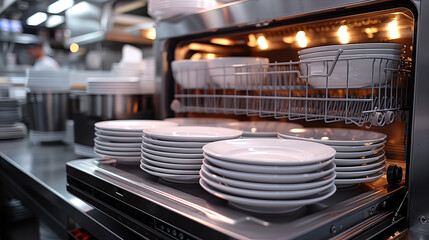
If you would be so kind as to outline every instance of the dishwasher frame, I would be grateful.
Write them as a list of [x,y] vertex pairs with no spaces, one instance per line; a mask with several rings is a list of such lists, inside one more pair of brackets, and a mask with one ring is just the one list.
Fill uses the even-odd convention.
[[429,169],[429,161],[425,161],[425,157],[429,155],[429,126],[428,121],[429,109],[426,105],[429,100],[429,81],[425,81],[425,77],[429,75],[429,46],[425,43],[429,42],[429,29],[422,27],[424,22],[429,22],[429,1],[425,0],[403,1],[368,0],[329,0],[325,1],[309,0],[292,0],[288,1],[276,0],[270,0],[269,4],[262,0],[247,0],[228,4],[212,9],[183,17],[175,18],[156,23],[157,37],[154,43],[154,50],[156,62],[156,92],[154,101],[156,108],[156,117],[162,119],[173,115],[168,105],[174,98],[174,82],[170,68],[174,57],[173,50],[179,39],[186,37],[203,36],[215,36],[232,32],[238,29],[253,28],[266,28],[280,20],[285,24],[298,21],[307,22],[309,17],[325,19],[335,16],[345,16],[363,12],[403,7],[408,8],[414,15],[414,31],[412,80],[410,86],[412,93],[412,101],[410,105],[410,114],[406,131],[406,156],[407,171],[405,179],[405,184],[408,189],[408,199],[406,208],[409,231],[415,234],[429,235],[428,221],[429,217],[429,193],[425,184],[427,176],[426,169]]

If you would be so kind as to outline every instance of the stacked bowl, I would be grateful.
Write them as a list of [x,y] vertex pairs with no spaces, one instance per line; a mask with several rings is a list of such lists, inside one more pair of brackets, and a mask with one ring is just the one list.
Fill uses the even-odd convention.
[[9,98],[0,98],[0,139],[8,139],[21,138],[27,135],[27,129],[25,125],[17,121],[21,120],[20,108],[17,100]]
[[185,15],[190,14],[209,8],[216,7],[218,2],[215,0],[148,0],[148,14],[154,18],[158,21],[171,18],[177,16]]
[[[392,71],[385,71],[385,69],[397,69],[401,58],[401,50],[403,45],[392,43],[360,43],[358,44],[332,45],[309,48],[299,51],[299,57],[301,61],[300,65],[301,71],[303,75],[308,75],[309,84],[314,88],[359,88],[377,85],[382,85],[391,80],[392,75]],[[331,75],[327,78],[320,75],[327,75],[334,62],[334,60],[341,48],[342,52],[337,62]]]
[[218,127],[194,126],[177,126],[175,127],[153,128],[144,130],[143,141],[141,149],[141,169],[147,173],[170,182],[183,183],[197,183],[200,177],[199,173],[203,159],[203,152],[202,147],[206,144],[216,141],[230,139],[241,138],[242,132],[238,130]]
[[375,180],[383,176],[385,172],[386,162],[385,153],[383,149],[386,141],[386,135],[381,133],[368,131],[350,129],[334,128],[298,128],[279,133],[279,137],[289,139],[303,140],[325,144],[335,149],[336,152],[334,161],[336,165],[337,178],[334,183],[338,186],[344,187],[353,186],[357,184]]
[[111,121],[104,121],[95,123],[94,152],[100,156],[105,158],[114,159],[119,163],[124,164],[138,164],[139,160],[140,160],[142,136],[143,130],[149,128],[175,126],[175,123],[152,120],[113,120]]
[[336,190],[334,183],[335,175],[335,165],[332,161],[336,151],[332,148],[322,144],[303,141],[280,139],[239,139],[235,140],[218,141],[203,146],[204,158],[200,173],[201,177],[200,184],[206,191],[218,197],[226,200],[235,207],[248,211],[262,213],[281,213],[293,211],[307,205],[319,202],[334,194]]

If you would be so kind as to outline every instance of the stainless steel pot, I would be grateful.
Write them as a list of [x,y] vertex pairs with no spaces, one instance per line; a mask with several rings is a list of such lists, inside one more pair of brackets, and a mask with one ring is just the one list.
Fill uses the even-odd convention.
[[29,122],[30,126],[30,130],[46,132],[66,131],[66,125],[68,105],[68,99],[69,93],[63,92],[65,93],[29,92],[27,92],[27,109]]

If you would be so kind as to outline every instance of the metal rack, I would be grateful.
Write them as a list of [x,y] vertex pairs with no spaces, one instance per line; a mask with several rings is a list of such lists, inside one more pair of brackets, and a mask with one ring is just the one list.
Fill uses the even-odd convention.
[[[175,73],[175,77],[189,81],[177,83],[175,89],[175,99],[170,106],[174,112],[193,112],[256,115],[262,117],[287,118],[291,120],[302,119],[309,121],[323,120],[325,123],[343,121],[348,124],[352,123],[361,126],[365,124],[380,126],[392,123],[398,115],[399,111],[407,105],[407,84],[411,72],[407,70],[410,63],[396,59],[384,57],[370,57],[340,58],[343,49],[340,49],[335,57],[330,60],[287,62],[251,65],[235,65],[218,68],[194,69]],[[366,73],[372,76],[357,87],[354,82],[357,69],[356,65],[358,60],[370,61],[372,73]],[[315,88],[311,83],[316,81],[324,86]],[[205,81],[204,84],[198,83],[198,87],[192,87],[197,81]]]

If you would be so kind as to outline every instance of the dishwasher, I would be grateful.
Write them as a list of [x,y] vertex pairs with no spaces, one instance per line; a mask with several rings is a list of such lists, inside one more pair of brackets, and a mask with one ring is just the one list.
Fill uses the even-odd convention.
[[[428,19],[429,3],[422,1],[354,1],[274,0],[268,1],[249,0],[230,3],[193,14],[161,21],[156,24],[157,36],[154,45],[156,64],[156,92],[154,99],[156,119],[176,117],[225,117],[243,120],[264,120],[297,123],[307,128],[333,128],[366,130],[387,134],[384,148],[387,166],[381,177],[350,187],[338,187],[334,195],[318,203],[309,205],[294,212],[282,214],[266,214],[238,209],[227,202],[208,193],[197,184],[180,184],[167,182],[146,174],[136,167],[117,164],[114,160],[78,160],[67,163],[67,190],[94,206],[136,233],[138,237],[152,239],[398,239],[429,234],[428,220],[429,212],[426,202],[429,198],[425,185],[427,164],[425,160],[429,146],[426,136],[429,132],[426,90],[429,89],[425,76],[429,75],[427,54],[428,30],[422,26]],[[255,64],[223,64],[219,66],[197,67],[190,72],[183,71],[184,78],[173,71],[174,61],[209,61],[232,57],[249,57],[267,59]],[[399,57],[390,58],[381,49],[379,54],[363,53],[346,47],[366,44],[378,51],[378,46],[398,46]],[[330,52],[328,58],[310,49]]]

